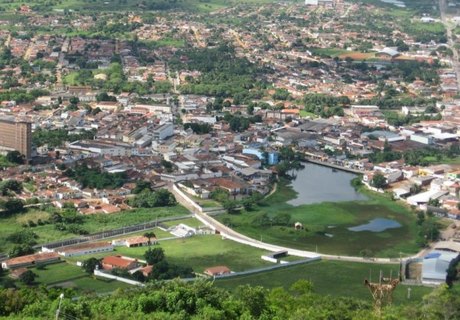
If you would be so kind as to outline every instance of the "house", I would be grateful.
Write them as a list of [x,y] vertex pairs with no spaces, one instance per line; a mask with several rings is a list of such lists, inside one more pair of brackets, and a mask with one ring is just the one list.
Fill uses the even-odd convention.
[[[132,237],[123,239],[117,239],[112,241],[112,245],[115,246],[137,247],[144,246],[149,244],[149,240],[147,237],[141,236],[134,236],[136,237]],[[155,237],[150,239],[150,244],[153,244],[157,243],[157,239]]]
[[153,270],[153,266],[152,265],[148,265],[144,267],[139,269],[138,271],[139,271],[145,276],[143,277],[148,277]]
[[224,266],[214,266],[216,267],[211,267],[206,269],[204,272],[206,274],[213,277],[218,276],[226,275],[231,273],[231,271],[228,267]]
[[137,260],[124,257],[118,255],[116,256],[110,256],[103,258],[102,262],[102,266],[104,270],[121,269],[130,270],[138,267],[139,265],[138,261]]
[[19,269],[12,270],[9,275],[10,278],[15,279],[19,279],[24,273],[28,271],[28,269],[26,268],[17,268]]
[[85,243],[72,246],[62,247],[64,248],[50,249],[53,251],[57,251],[58,254],[65,257],[71,257],[90,254],[96,253],[109,252],[113,251],[113,247],[111,243],[107,242],[97,242],[93,243]]
[[41,264],[47,264],[61,260],[58,254],[54,252],[43,252],[41,253],[12,258],[2,262],[2,269],[13,269]]

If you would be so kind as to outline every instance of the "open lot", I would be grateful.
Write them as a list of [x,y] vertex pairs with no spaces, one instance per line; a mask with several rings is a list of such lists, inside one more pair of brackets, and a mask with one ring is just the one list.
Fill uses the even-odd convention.
[[[370,301],[371,297],[369,290],[364,284],[364,279],[369,279],[370,273],[372,282],[377,280],[381,270],[385,277],[389,277],[391,270],[393,277],[397,277],[399,269],[399,265],[383,265],[334,261],[322,261],[288,267],[262,273],[218,280],[214,283],[218,286],[232,290],[238,286],[246,284],[263,286],[267,288],[282,287],[288,289],[294,283],[300,279],[305,279],[310,280],[313,284],[314,292],[325,295],[340,296],[348,296]],[[397,304],[409,303],[411,301],[420,301],[423,295],[431,292],[432,288],[417,286],[411,286],[411,299],[407,299],[408,286],[403,285],[399,285],[394,293],[394,303]]]
[[[113,214],[100,214],[84,216],[83,222],[80,227],[90,233],[104,231],[156,220],[165,217],[178,217],[185,216],[189,214],[188,210],[181,206],[167,207],[147,209],[136,209]],[[8,236],[14,233],[27,229],[32,231],[38,236],[36,243],[44,243],[52,241],[77,237],[78,235],[65,231],[61,231],[56,229],[54,224],[47,224],[24,228],[23,224],[29,221],[38,222],[38,219],[45,221],[52,215],[48,212],[35,209],[30,209],[28,212],[14,215],[10,217],[0,219],[0,252],[8,251],[14,244],[7,240]]]
[[[266,251],[237,243],[230,240],[223,240],[219,235],[204,235],[187,238],[160,241],[159,245],[151,247],[160,247],[164,249],[167,260],[172,263],[189,266],[196,272],[200,273],[209,267],[221,265],[226,265],[233,271],[243,271],[273,264],[264,261],[260,258]],[[139,259],[144,259],[144,253],[148,248],[148,246],[133,248],[117,247],[115,251],[96,255],[86,255],[67,259],[72,262],[85,260],[92,256],[99,258],[110,255],[120,254],[126,256]]]
[[[277,191],[263,202],[259,207],[252,211],[232,215],[228,214],[218,216],[219,220],[242,233],[256,239],[261,239],[265,242],[277,244],[289,247],[334,254],[361,256],[363,249],[370,255],[385,257],[399,257],[400,253],[407,255],[415,253],[419,249],[415,242],[417,230],[415,222],[415,215],[403,205],[393,201],[386,195],[382,195],[367,191],[363,191],[370,200],[364,201],[333,202],[296,206],[289,205],[287,201],[296,197],[296,192],[284,181],[278,185]],[[383,218],[395,220],[401,224],[400,228],[386,230],[382,232],[372,232],[368,231],[354,232],[347,228],[367,223],[374,218]],[[289,213],[291,217],[290,224],[285,226],[257,225],[256,220],[263,214],[267,214],[271,219],[280,213]],[[294,222],[301,222],[305,228],[304,230],[294,230]]]
[[[37,276],[35,280],[35,286],[43,285],[50,287],[73,288],[79,292],[84,293],[106,293],[111,292],[119,288],[127,288],[132,286],[125,283],[107,279],[97,278],[84,272],[80,267],[64,262],[58,262],[60,263],[50,264],[40,268],[33,268],[31,269]],[[23,285],[17,281],[18,287]]]

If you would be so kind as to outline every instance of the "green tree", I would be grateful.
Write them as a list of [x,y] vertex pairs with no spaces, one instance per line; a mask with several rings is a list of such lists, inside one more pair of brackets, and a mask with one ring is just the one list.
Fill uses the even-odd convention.
[[7,161],[17,164],[22,164],[25,162],[25,158],[19,151],[13,150],[15,151],[9,151],[6,156]]
[[148,244],[150,247],[151,243],[151,239],[153,238],[157,238],[156,237],[155,233],[150,231],[150,232],[143,233],[145,234],[143,236],[147,238],[148,238]]
[[146,261],[149,265],[154,265],[161,261],[163,261],[165,258],[164,250],[161,248],[150,248],[144,252],[144,257]]
[[93,274],[95,269],[97,268],[101,268],[102,266],[101,262],[99,259],[92,257],[82,262],[82,268],[86,273],[90,274]]
[[29,285],[33,284],[37,275],[32,271],[31,270],[27,270],[27,271],[21,274],[19,278],[19,280],[23,283],[27,285]]
[[371,185],[376,188],[381,189],[385,188],[387,186],[387,182],[385,177],[380,173],[376,173],[373,177],[371,181]]

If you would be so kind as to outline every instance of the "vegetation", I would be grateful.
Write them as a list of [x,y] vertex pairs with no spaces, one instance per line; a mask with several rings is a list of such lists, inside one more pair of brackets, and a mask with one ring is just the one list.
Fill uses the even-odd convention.
[[33,231],[34,237],[30,239],[37,243],[45,243],[58,240],[72,238],[82,233],[92,233],[110,230],[141,223],[146,222],[154,221],[159,218],[166,217],[178,217],[187,215],[189,212],[184,208],[180,206],[166,207],[158,207],[153,210],[140,208],[133,210],[110,214],[112,215],[98,214],[85,216],[76,214],[74,209],[65,209],[62,212],[52,207],[44,206],[40,209],[33,209],[29,208],[27,212],[21,212],[4,217],[0,217],[0,252],[5,252],[13,250],[16,252],[32,249],[27,244],[27,248],[22,248],[25,245],[15,244],[10,235],[25,233],[25,235],[32,234],[28,232]]
[[177,202],[173,194],[166,189],[161,189],[154,192],[148,189],[144,189],[144,190],[137,194],[136,194],[134,198],[130,199],[130,205],[134,207],[143,208],[149,208],[171,206],[176,206]]
[[75,180],[82,185],[82,188],[93,188],[102,189],[106,188],[113,189],[121,187],[125,183],[127,179],[125,173],[112,173],[104,172],[99,169],[94,168],[90,168],[85,165],[78,165],[74,168],[65,170],[65,175]]
[[[217,288],[211,282],[201,281],[186,284],[176,281],[154,284],[144,289],[120,291],[110,296],[84,296],[74,300],[70,291],[63,301],[60,314],[66,317],[100,319],[108,317],[118,319],[138,319],[147,317],[153,319],[177,318],[192,319],[296,319],[308,317],[310,319],[379,319],[368,302],[347,297],[339,298],[319,295],[314,292],[315,288],[309,281],[304,280],[296,283],[287,290],[282,288],[267,290],[262,287],[242,286],[233,293]],[[57,306],[59,290],[46,288],[30,289],[26,288],[18,290],[0,290],[0,315],[15,318],[53,318]],[[423,319],[454,319],[460,317],[460,298],[446,287],[442,285],[422,301],[411,306],[385,308],[383,314],[396,318]]]
[[94,130],[85,131],[78,133],[69,133],[69,131],[65,129],[46,130],[39,128],[33,132],[32,139],[33,144],[38,147],[40,146],[47,145],[52,148],[62,146],[66,142],[73,142],[79,140],[91,140],[94,138],[96,131]]
[[[371,298],[369,290],[364,286],[363,280],[367,278],[375,282],[381,272],[387,278],[391,273],[396,277],[399,271],[399,264],[392,264],[358,263],[339,261],[322,260],[319,261],[296,265],[255,274],[244,275],[216,281],[216,286],[234,291],[238,286],[245,285],[260,285],[267,289],[271,289],[281,287],[288,290],[292,285],[301,279],[306,279],[312,283],[314,292],[322,295],[336,297],[350,297],[369,301]],[[404,304],[409,304],[421,301],[423,296],[431,292],[432,288],[417,286],[413,286],[399,285],[395,291],[393,303],[397,305]],[[407,300],[407,288],[411,288],[411,299]]]
[[[260,72],[256,66],[245,59],[236,57],[234,48],[228,45],[221,45],[214,48],[179,50],[169,64],[174,70],[195,70],[199,71],[203,74],[197,79],[189,79],[189,82],[180,88],[181,92],[185,94],[198,94],[219,97],[232,97],[238,95],[243,98],[248,96],[248,90],[254,88],[256,81],[255,77]],[[186,63],[181,61],[180,57],[184,57],[185,55],[188,59]]]
[[[422,244],[417,242],[420,226],[416,224],[415,215],[405,207],[394,201],[387,195],[382,195],[362,189],[358,190],[364,193],[369,200],[365,201],[335,202],[327,202],[314,204],[295,206],[288,204],[289,200],[296,198],[296,193],[289,185],[289,181],[284,179],[279,182],[275,193],[264,200],[251,211],[243,211],[236,215],[222,215],[218,217],[221,222],[244,234],[256,239],[261,239],[265,242],[312,251],[327,253],[360,256],[362,250],[369,249],[372,256],[393,257],[399,257],[400,251],[407,255],[417,252]],[[352,232],[348,228],[367,223],[376,217],[396,220],[401,224],[401,228],[389,229],[379,233],[369,232]],[[288,212],[291,217],[291,225],[287,227],[276,223],[277,215],[282,212]],[[293,223],[300,222],[304,226],[304,230],[295,230]]]

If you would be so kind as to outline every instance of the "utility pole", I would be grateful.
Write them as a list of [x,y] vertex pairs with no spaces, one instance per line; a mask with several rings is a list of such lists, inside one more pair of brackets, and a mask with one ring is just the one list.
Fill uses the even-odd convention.
[[59,316],[60,314],[62,301],[64,297],[64,295],[62,292],[59,297],[60,300],[59,301],[58,310],[57,308],[56,313],[55,320],[58,320],[59,318]]

